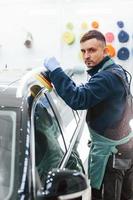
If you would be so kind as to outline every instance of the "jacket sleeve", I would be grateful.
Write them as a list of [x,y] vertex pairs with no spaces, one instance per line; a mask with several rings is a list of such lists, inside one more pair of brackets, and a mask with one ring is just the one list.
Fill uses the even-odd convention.
[[49,74],[49,76],[51,80],[54,85],[57,92],[62,99],[74,110],[87,109],[95,105],[103,100],[108,98],[112,95],[116,93],[119,87],[116,88],[116,85],[120,84],[120,82],[116,76],[110,72],[106,71],[103,71],[96,74],[89,80],[86,84],[78,86],[73,82],[73,80],[68,77],[60,67]]

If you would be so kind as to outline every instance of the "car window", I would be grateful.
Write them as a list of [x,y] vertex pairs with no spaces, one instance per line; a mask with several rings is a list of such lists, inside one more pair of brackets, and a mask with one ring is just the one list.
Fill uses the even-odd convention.
[[14,160],[13,156],[15,155],[14,151],[15,147],[14,148],[15,142],[14,143],[15,138],[16,116],[15,112],[11,111],[0,111],[0,200],[6,199],[8,195],[9,196],[12,190],[13,184],[13,178],[14,164],[13,160]]
[[47,99],[43,93],[40,98],[37,100],[35,109],[34,118],[35,138],[35,149],[36,165],[39,175],[42,181],[44,180],[47,173],[49,171],[53,168],[57,168],[61,161],[66,151],[60,128],[55,115]]
[[71,140],[78,125],[79,120],[80,118],[79,119],[79,114],[75,111],[74,111],[60,98],[57,94],[55,90],[54,90],[49,94],[51,95],[53,100],[60,115],[62,122],[63,127],[65,131],[63,134],[63,136],[64,136],[67,148],[68,148],[71,142]]

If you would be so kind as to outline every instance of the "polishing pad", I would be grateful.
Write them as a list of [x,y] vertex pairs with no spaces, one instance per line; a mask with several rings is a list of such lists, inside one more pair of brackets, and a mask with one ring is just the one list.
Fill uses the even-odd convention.
[[49,91],[51,91],[53,87],[50,81],[47,77],[47,75],[46,77],[44,73],[43,75],[41,74],[35,74],[36,79],[41,82],[42,85],[46,87]]

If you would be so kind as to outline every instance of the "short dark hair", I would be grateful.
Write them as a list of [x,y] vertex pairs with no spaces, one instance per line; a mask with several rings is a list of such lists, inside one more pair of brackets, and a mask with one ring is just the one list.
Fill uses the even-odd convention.
[[95,30],[91,30],[87,32],[81,37],[80,42],[81,43],[87,41],[87,40],[95,38],[96,39],[101,41],[106,44],[106,41],[104,35],[99,31]]

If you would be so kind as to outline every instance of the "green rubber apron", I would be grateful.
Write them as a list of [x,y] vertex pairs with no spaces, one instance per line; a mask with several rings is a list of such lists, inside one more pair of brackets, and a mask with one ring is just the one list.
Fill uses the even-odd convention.
[[91,137],[92,144],[90,150],[89,158],[88,163],[88,172],[90,180],[90,184],[92,188],[100,189],[103,179],[107,163],[110,155],[115,154],[118,152],[116,146],[119,145],[126,143],[133,137],[133,132],[129,133],[129,135],[119,140],[112,140],[105,137],[99,134],[98,134],[93,130],[89,128]]

